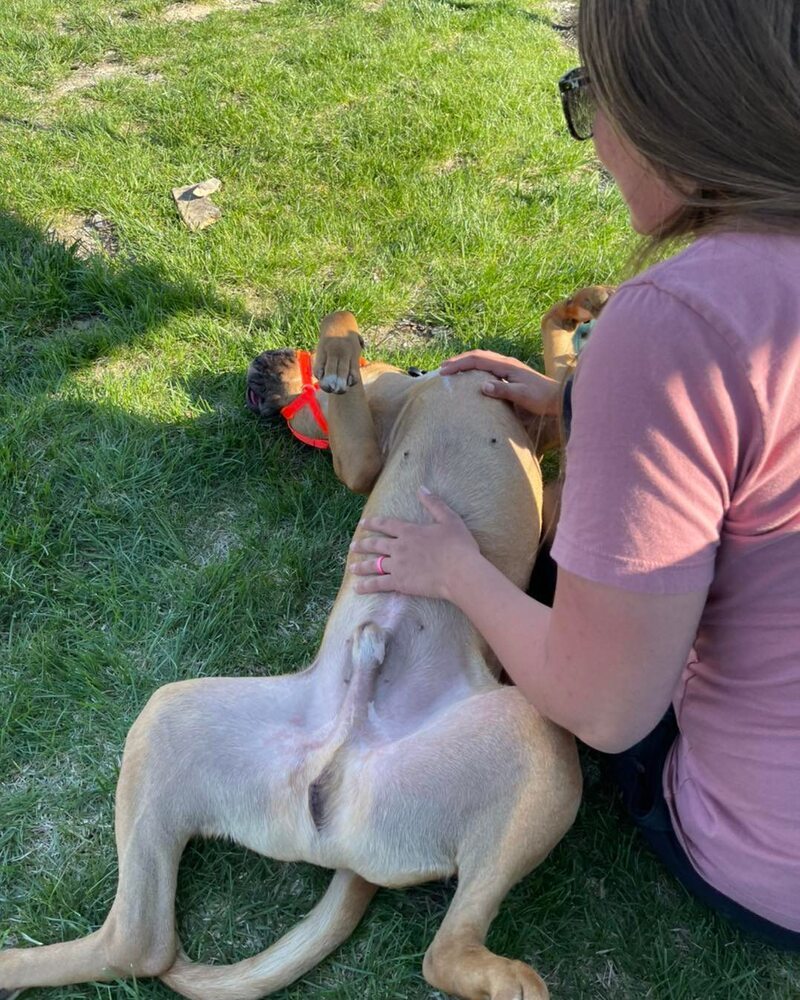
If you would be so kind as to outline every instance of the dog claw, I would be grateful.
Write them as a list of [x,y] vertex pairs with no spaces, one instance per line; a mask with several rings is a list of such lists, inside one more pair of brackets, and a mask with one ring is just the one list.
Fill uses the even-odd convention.
[[346,381],[342,378],[338,376],[325,375],[319,382],[320,388],[327,393],[339,395],[346,392],[349,384],[349,380]]

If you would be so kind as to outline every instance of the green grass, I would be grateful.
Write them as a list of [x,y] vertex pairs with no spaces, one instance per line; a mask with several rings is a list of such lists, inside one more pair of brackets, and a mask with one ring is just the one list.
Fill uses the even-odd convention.
[[[262,427],[243,410],[243,376],[248,359],[266,347],[313,344],[317,321],[330,308],[350,308],[377,338],[406,316],[440,330],[403,348],[395,337],[380,352],[400,364],[432,365],[457,349],[477,345],[538,359],[538,316],[547,305],[583,282],[619,280],[631,247],[621,200],[599,180],[587,149],[566,139],[552,83],[575,59],[551,31],[546,4],[389,0],[383,5],[331,0],[281,0],[244,12],[224,11],[196,24],[163,22],[163,0],[4,0],[0,13],[0,699],[0,945],[76,937],[101,923],[115,890],[112,794],[124,735],[151,692],[166,681],[200,676],[290,671],[310,661],[319,641],[361,503],[335,482],[327,456],[301,448],[282,428]],[[689,899],[660,869],[626,827],[589,761],[586,801],[573,830],[547,863],[512,892],[490,934],[494,949],[535,963],[558,998],[790,999],[800,992],[800,963],[742,938]],[[223,844],[196,844],[187,851],[179,888],[181,934],[192,955],[225,961],[251,954],[298,920],[321,894],[328,875],[302,865],[278,865]],[[432,996],[420,973],[421,957],[444,913],[453,887],[432,885],[405,892],[381,892],[350,942],[281,997],[420,998]],[[223,179],[221,223],[198,236],[180,227],[169,189],[214,175]],[[83,258],[47,236],[48,226],[95,212],[112,221],[119,253]],[[31,998],[167,997],[169,990],[147,982],[32,991]],[[89,88],[58,92],[77,70],[107,59],[124,71]]]

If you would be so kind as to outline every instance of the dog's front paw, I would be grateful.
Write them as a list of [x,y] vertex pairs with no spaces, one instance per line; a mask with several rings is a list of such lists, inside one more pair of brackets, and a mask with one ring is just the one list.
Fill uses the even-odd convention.
[[323,318],[320,329],[320,337],[315,353],[314,374],[323,390],[330,393],[343,394],[360,379],[359,370],[363,342],[358,331],[357,322],[351,313],[339,311],[330,314]]
[[608,301],[615,291],[615,286],[607,285],[595,285],[584,287],[575,292],[567,301],[569,305],[578,307],[590,313],[592,318],[596,319]]

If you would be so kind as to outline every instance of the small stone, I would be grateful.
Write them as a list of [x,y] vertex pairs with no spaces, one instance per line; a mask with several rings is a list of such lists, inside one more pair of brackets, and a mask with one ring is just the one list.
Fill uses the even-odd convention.
[[216,178],[212,178],[195,185],[192,192],[195,197],[201,198],[206,197],[214,193],[221,188],[221,181]]
[[219,189],[221,182],[214,177],[206,181],[173,189],[172,194],[181,217],[188,228],[193,231],[198,231],[204,229],[218,221],[222,214],[220,208],[213,203],[207,195],[198,194],[198,190],[205,190],[210,193]]

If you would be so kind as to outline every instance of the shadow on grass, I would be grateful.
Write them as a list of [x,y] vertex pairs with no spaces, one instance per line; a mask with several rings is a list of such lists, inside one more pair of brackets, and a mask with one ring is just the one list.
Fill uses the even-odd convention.
[[528,20],[536,24],[542,25],[557,31],[571,30],[572,26],[554,22],[551,18],[537,12],[516,7],[507,3],[494,4],[488,3],[483,0],[438,0],[442,5],[454,10],[465,12],[479,12],[495,10]]
[[67,247],[45,231],[26,222],[14,214],[0,209],[0,357],[5,389],[33,391],[46,385],[51,388],[54,370],[76,369],[91,363],[110,349],[140,339],[170,316],[193,311],[237,319],[246,324],[249,317],[228,300],[224,300],[199,283],[184,278],[173,280],[158,265],[121,256],[112,260],[99,253],[82,258],[77,246]]

